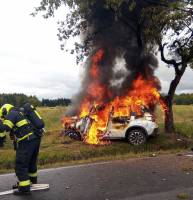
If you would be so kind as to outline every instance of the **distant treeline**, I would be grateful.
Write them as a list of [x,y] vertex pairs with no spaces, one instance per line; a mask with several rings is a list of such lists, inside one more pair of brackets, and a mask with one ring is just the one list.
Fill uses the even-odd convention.
[[191,94],[183,94],[185,93],[179,95],[175,95],[174,100],[174,104],[179,105],[191,105],[192,104],[193,106],[193,93]]
[[35,96],[28,96],[24,94],[20,94],[14,93],[12,94],[0,94],[0,106],[1,106],[6,103],[12,104],[17,107],[19,107],[23,105],[27,102],[28,102],[35,106],[46,106],[50,107],[59,106],[67,106],[72,103],[70,99],[63,98],[53,99],[42,99],[42,101],[40,100]]
[[[14,93],[12,94],[0,94],[0,106],[1,106],[6,103],[9,103],[14,105],[17,107],[19,107],[23,105],[27,102],[28,102],[35,106],[44,106],[48,107],[63,106],[67,106],[71,104],[71,100],[66,98],[50,99],[44,99],[40,100],[35,96],[28,96],[24,94],[20,94]],[[185,94],[175,95],[174,100],[174,104],[179,105],[193,105],[193,93],[191,94]]]
[[41,104],[43,106],[53,107],[58,106],[67,106],[71,104],[71,100],[70,99],[60,98],[58,99],[42,99]]

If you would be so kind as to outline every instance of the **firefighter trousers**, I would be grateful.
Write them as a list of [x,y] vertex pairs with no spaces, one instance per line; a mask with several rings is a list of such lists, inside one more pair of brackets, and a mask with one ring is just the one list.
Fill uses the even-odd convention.
[[34,138],[36,139],[20,141],[18,144],[16,151],[16,155],[15,172],[17,177],[20,183],[21,182],[29,181],[32,179],[33,181],[34,177],[37,181],[37,159],[38,157],[41,140],[40,138]]

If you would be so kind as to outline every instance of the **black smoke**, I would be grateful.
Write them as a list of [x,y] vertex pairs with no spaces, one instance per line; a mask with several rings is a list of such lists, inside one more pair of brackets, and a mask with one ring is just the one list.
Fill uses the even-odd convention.
[[82,83],[81,91],[74,97],[75,112],[77,112],[80,104],[85,96],[89,96],[91,102],[95,100],[94,98],[87,93],[88,86],[93,82],[93,80],[89,73],[92,62],[91,61],[92,56],[100,49],[104,49],[104,55],[99,64],[101,73],[99,79],[100,83],[106,85],[111,92],[111,95],[107,94],[104,99],[104,102],[108,102],[116,96],[120,96],[125,95],[126,91],[132,87],[132,83],[139,75],[143,75],[143,78],[150,80],[154,80],[157,89],[160,89],[160,85],[158,80],[154,75],[154,71],[158,66],[158,62],[155,56],[151,53],[146,52],[147,43],[145,41],[144,36],[144,32],[148,23],[148,19],[142,15],[143,8],[149,6],[149,4],[142,0],[138,0],[134,6],[132,1],[124,1],[121,6],[118,14],[111,6],[105,6],[105,0],[97,0],[95,4],[90,7],[90,13],[87,17],[86,20],[89,25],[90,29],[88,32],[94,35],[92,39],[93,51],[87,60],[85,70],[85,74]]

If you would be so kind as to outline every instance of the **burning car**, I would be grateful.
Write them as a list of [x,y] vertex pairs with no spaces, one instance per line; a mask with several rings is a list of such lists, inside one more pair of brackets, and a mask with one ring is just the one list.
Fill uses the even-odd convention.
[[65,134],[73,138],[84,141],[85,143],[94,145],[107,144],[110,139],[125,139],[130,143],[134,145],[144,144],[149,136],[156,134],[158,129],[158,126],[155,121],[153,114],[158,103],[164,111],[167,112],[167,107],[164,102],[159,91],[161,89],[159,80],[154,76],[153,67],[154,61],[144,68],[135,66],[136,71],[128,66],[125,70],[122,64],[119,64],[122,73],[120,74],[118,69],[114,66],[111,68],[109,63],[113,63],[108,61],[111,57],[108,53],[107,49],[99,49],[91,58],[87,69],[80,93],[75,98],[73,109],[67,112],[70,115],[76,115],[73,117],[64,117],[62,120]]
[[75,117],[67,118],[63,118],[64,131],[65,135],[67,135],[71,138],[87,142],[89,137],[89,142],[87,143],[94,144],[106,144],[108,140],[119,139],[126,139],[130,144],[135,145],[139,145],[144,144],[149,136],[156,135],[158,134],[158,126],[155,121],[153,115],[146,111],[142,111],[143,115],[136,115],[135,111],[131,113],[130,117],[126,116],[116,117],[114,111],[113,107],[109,113],[107,123],[99,126],[99,121],[95,118],[103,111],[104,113],[104,108],[93,108],[88,115],[82,118]]

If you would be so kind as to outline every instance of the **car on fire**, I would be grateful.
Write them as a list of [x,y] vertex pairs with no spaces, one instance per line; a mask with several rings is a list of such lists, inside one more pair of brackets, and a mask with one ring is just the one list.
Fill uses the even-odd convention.
[[[101,131],[100,135],[98,136],[100,140],[110,140],[125,139],[131,144],[136,146],[139,145],[146,143],[147,139],[151,136],[157,136],[158,134],[158,126],[152,114],[146,110],[144,112],[143,110],[143,115],[138,115],[137,116],[135,112],[132,112],[130,117],[114,117],[112,113],[109,114],[109,117],[107,127],[105,131]],[[88,115],[82,118],[79,118],[76,116],[68,118],[63,119],[64,130],[64,134],[69,136],[71,138],[78,140],[84,140],[84,139],[88,133],[88,131],[91,126],[93,122],[92,116]]]

